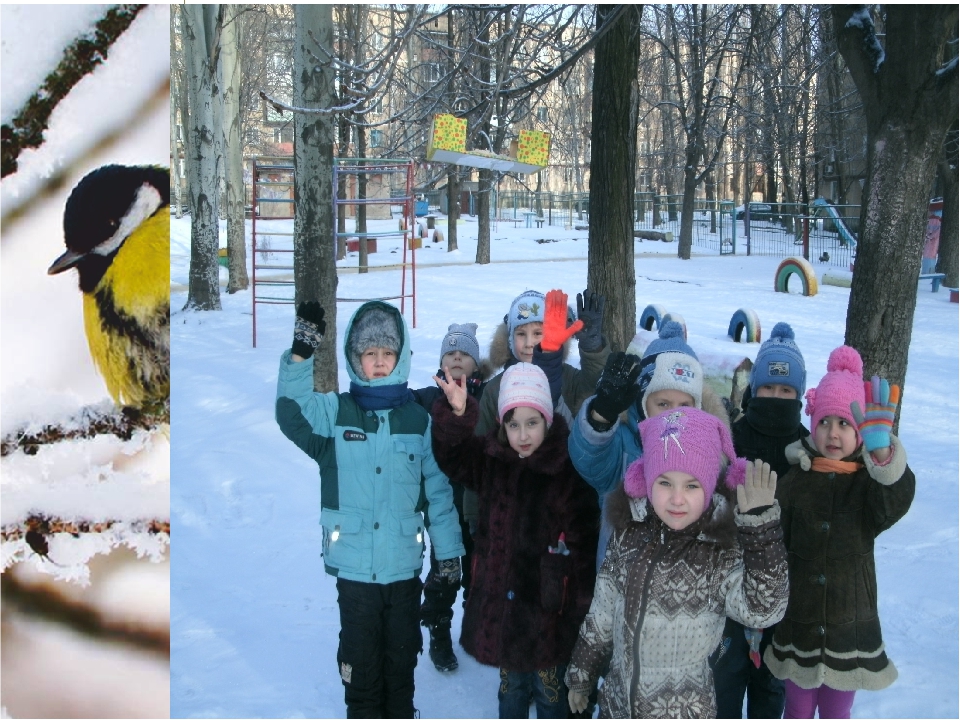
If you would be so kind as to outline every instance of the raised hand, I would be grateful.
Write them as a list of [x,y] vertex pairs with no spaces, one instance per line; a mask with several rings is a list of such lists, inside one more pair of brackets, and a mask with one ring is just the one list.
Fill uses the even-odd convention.
[[769,464],[759,459],[746,463],[745,483],[737,486],[737,502],[740,513],[744,514],[753,509],[773,505],[777,481],[777,473],[771,469]]
[[641,371],[640,358],[635,355],[617,351],[607,358],[606,364],[597,384],[595,399],[591,403],[590,410],[596,413],[608,423],[613,423],[618,416],[635,402],[639,391],[637,380]]
[[325,332],[324,310],[317,301],[300,302],[297,308],[296,314],[294,338],[291,350],[293,354],[306,359],[312,356],[322,339]]
[[575,321],[571,326],[567,327],[567,295],[559,290],[551,290],[545,296],[545,312],[542,338],[540,343],[543,350],[549,352],[554,352],[560,349],[568,339],[583,328],[583,322],[579,320]]
[[866,406],[864,413],[856,402],[851,403],[850,407],[866,450],[872,452],[890,447],[890,438],[896,410],[900,397],[900,389],[898,385],[890,385],[887,380],[874,375],[870,381],[864,383]]
[[461,416],[465,413],[467,393],[466,382],[466,377],[462,377],[458,380],[449,381],[445,379],[451,375],[448,367],[443,367],[443,373],[444,377],[436,375],[432,376],[434,380],[444,393],[447,400],[456,416]]
[[593,352],[601,349],[603,345],[601,335],[605,302],[605,296],[587,289],[581,294],[577,293],[577,318],[583,322],[583,329],[576,334],[580,349],[589,352]]

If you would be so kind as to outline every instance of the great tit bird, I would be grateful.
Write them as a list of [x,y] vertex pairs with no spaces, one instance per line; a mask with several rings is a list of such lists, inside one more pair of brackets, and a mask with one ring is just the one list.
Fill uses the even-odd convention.
[[63,221],[66,250],[47,270],[51,275],[76,267],[83,296],[84,324],[91,355],[108,388],[115,403],[139,409],[157,408],[169,399],[170,380],[169,305],[170,245],[170,171],[162,167],[107,165],[90,172],[75,186],[66,204]]

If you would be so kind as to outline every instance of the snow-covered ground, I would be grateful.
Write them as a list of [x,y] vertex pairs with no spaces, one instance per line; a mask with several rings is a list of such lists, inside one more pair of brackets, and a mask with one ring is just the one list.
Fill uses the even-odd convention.
[[[184,312],[189,264],[189,218],[173,221],[171,262],[173,371],[172,478],[172,651],[171,714],[188,717],[344,717],[343,692],[336,665],[338,610],[334,579],[324,574],[320,556],[319,487],[316,465],[282,436],[273,419],[278,356],[291,343],[293,305],[257,305],[258,348],[251,348],[251,292],[222,296],[223,312]],[[859,692],[853,711],[856,717],[957,717],[958,710],[958,308],[926,283],[919,286],[900,434],[917,477],[917,496],[908,515],[878,539],[876,550],[880,613],[888,652],[900,671],[898,682],[883,692]],[[829,352],[842,343],[849,289],[822,285],[817,295],[805,298],[794,280],[787,294],[773,292],[778,258],[700,255],[687,262],[676,259],[676,243],[636,242],[637,317],[652,302],[684,317],[691,346],[717,368],[728,358],[754,357],[759,345],[734,343],[726,334],[731,317],[740,307],[756,311],[766,338],[776,321],[789,321],[806,360],[809,388],[821,379]],[[458,226],[459,252],[428,242],[416,254],[416,318],[410,386],[426,387],[437,368],[440,344],[450,322],[476,322],[483,352],[513,298],[525,289],[563,289],[573,303],[586,284],[587,232],[554,228],[528,229],[502,223],[492,232],[491,265],[474,265],[477,220],[465,217]],[[497,670],[477,664],[458,645],[459,670],[440,675],[424,653],[417,668],[415,703],[422,717],[497,717]],[[400,294],[399,269],[358,274],[344,270],[339,277],[339,297],[366,298]],[[342,363],[343,330],[357,303],[338,303],[337,342],[342,389],[348,382]],[[370,264],[397,263],[402,254],[397,241],[383,238]],[[457,605],[453,638],[458,636],[462,609]],[[382,221],[376,230],[396,229],[396,221]],[[338,265],[356,266],[355,252]],[[408,299],[405,314],[409,325],[414,316]],[[436,224],[446,235],[446,219]]]

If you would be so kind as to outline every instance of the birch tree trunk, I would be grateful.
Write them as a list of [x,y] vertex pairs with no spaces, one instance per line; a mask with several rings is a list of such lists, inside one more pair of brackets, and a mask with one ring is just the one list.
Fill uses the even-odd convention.
[[[296,302],[317,300],[325,310],[326,338],[315,353],[314,386],[318,392],[336,391],[338,387],[336,318],[337,314],[336,295],[337,281],[334,246],[333,189],[333,118],[329,115],[295,113],[294,159],[295,168],[294,269]],[[299,5],[294,5],[295,38],[294,49],[294,105],[307,108],[334,107],[334,73],[329,64],[316,59],[327,56],[314,45],[318,42],[329,55],[333,55],[333,28],[331,5]]]
[[189,165],[188,195],[191,214],[191,252],[186,309],[203,310],[220,310],[218,253],[219,237],[218,180],[222,153],[222,139],[216,119],[215,105],[220,104],[219,49],[215,43],[219,5],[186,5],[182,7],[184,55],[187,68],[191,110],[189,121],[187,147],[194,160]]
[[246,267],[244,206],[245,200],[242,160],[240,90],[241,68],[240,62],[239,5],[224,5],[224,22],[221,38],[223,77],[223,134],[227,232],[228,272],[227,292],[231,294],[247,288],[249,284]]

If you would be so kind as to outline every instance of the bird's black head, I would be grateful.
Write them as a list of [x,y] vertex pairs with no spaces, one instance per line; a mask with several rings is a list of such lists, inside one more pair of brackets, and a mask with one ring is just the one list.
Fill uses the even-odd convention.
[[144,210],[137,205],[143,197],[144,186],[155,192],[154,201],[145,206],[151,209],[158,194],[160,207],[169,205],[170,189],[169,170],[154,166],[136,166],[106,165],[86,175],[73,190],[66,204],[63,223],[66,252],[51,265],[48,274],[55,274],[76,266],[79,272],[81,290],[91,292],[103,275],[126,236],[134,230],[136,225],[129,226],[132,218]]

